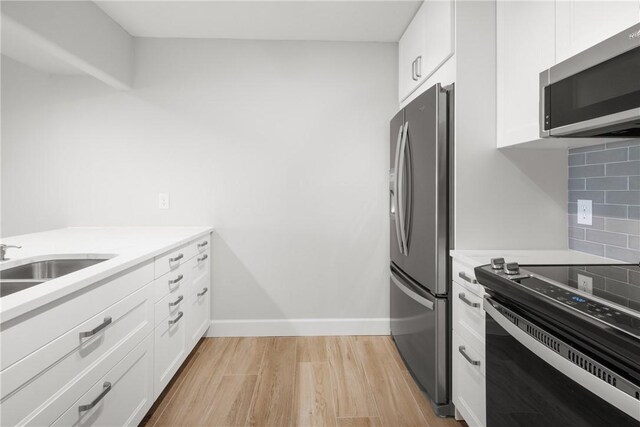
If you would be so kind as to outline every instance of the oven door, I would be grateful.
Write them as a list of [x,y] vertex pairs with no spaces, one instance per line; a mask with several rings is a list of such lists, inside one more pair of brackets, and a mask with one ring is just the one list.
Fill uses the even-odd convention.
[[640,401],[636,397],[640,388],[589,357],[586,352],[571,347],[561,338],[553,335],[505,305],[487,297],[484,303],[486,314],[486,379],[487,427],[546,426],[573,426],[588,427],[617,426],[640,426]]

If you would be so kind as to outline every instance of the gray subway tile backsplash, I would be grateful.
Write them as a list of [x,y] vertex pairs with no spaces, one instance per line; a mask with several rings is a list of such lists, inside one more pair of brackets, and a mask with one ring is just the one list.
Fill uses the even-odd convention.
[[619,233],[615,233],[604,231],[589,229],[586,232],[586,240],[593,242],[622,247],[627,247],[627,242],[628,238],[627,235]]
[[640,191],[636,190],[622,191],[618,191],[615,190],[611,191],[607,191],[605,200],[607,204],[633,205],[640,205]]
[[599,164],[597,165],[575,166],[569,167],[569,178],[575,178],[598,177],[605,176],[605,164]]
[[604,203],[605,199],[605,195],[604,191],[569,191],[569,203],[575,202],[580,199],[592,200],[593,203]]
[[[568,184],[569,248],[632,263],[640,263],[640,139],[634,139],[569,150],[568,159],[569,180]],[[592,200],[593,216],[591,225],[577,224],[577,200]],[[612,285],[607,287],[606,292],[629,298],[619,294],[614,281]]]
[[586,164],[599,164],[617,162],[627,161],[629,154],[629,149],[625,147],[623,148],[611,149],[600,151],[589,152],[585,154],[586,158]]
[[583,252],[588,253],[599,256],[604,256],[604,250],[605,246],[602,244],[595,243],[587,241],[573,239],[569,239],[569,248]]
[[640,161],[627,161],[623,162],[611,163],[606,164],[605,172],[606,176],[623,176],[640,175]]
[[569,179],[569,190],[585,190],[586,188],[586,181],[583,177],[579,179]]
[[627,190],[629,185],[629,178],[625,176],[626,177],[604,177],[586,178],[586,190]]

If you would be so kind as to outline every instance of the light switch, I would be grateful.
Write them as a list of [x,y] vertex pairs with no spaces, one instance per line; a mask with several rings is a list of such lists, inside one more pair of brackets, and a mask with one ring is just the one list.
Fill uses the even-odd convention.
[[169,209],[169,194],[167,193],[159,193],[158,198],[158,208],[161,209]]
[[578,274],[578,290],[591,294],[593,293],[593,281],[592,277],[587,276],[580,274]]
[[585,225],[592,225],[592,200],[578,200],[577,217],[577,223]]

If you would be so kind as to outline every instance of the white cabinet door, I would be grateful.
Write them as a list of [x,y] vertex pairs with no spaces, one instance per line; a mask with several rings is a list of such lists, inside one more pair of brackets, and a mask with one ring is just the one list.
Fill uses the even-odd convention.
[[560,62],[618,33],[640,21],[640,2],[636,0],[565,0],[556,2],[556,50],[557,62]]
[[211,298],[210,287],[210,277],[208,274],[195,279],[192,285],[193,290],[190,295],[186,305],[187,315],[187,345],[188,349],[193,348],[198,341],[203,335],[210,325],[210,302]]
[[176,315],[167,317],[157,325],[154,332],[155,336],[154,367],[154,396],[156,399],[175,374],[186,357],[186,328],[183,308],[185,304],[184,300],[180,305],[179,311]]
[[425,0],[399,42],[399,90],[400,102],[405,99],[434,73],[454,54],[454,0]]
[[503,147],[539,139],[539,73],[555,64],[555,3],[551,1],[533,1],[501,1],[497,3],[497,147]]
[[121,426],[138,425],[153,403],[153,341],[150,334],[148,337],[126,356],[110,371],[96,383],[55,422],[53,426]]
[[418,62],[418,69],[420,76],[420,82],[426,80],[434,73],[453,55],[454,49],[454,4],[453,0],[425,0],[422,8],[426,10],[423,16],[424,22],[425,51],[422,60]]
[[418,58],[424,56],[425,38],[424,16],[425,9],[423,4],[406,30],[399,42],[399,49],[398,53],[399,61],[399,92],[400,100],[404,99],[412,93],[419,84],[419,79],[416,75],[414,65],[418,60]]

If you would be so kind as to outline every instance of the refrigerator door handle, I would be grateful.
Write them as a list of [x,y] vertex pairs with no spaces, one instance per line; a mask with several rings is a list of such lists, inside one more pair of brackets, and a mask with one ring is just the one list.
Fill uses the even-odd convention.
[[419,295],[414,291],[400,281],[392,271],[391,274],[391,279],[394,284],[404,293],[409,297],[423,306],[429,310],[434,310],[434,302],[431,301]]
[[397,216],[399,224],[402,247],[401,253],[408,257],[408,250],[406,238],[405,211],[406,204],[404,191],[405,191],[404,181],[405,165],[406,149],[408,122],[405,122],[403,129],[399,156],[397,157],[398,167],[396,170],[397,194]]
[[[401,254],[403,254],[403,246],[400,226],[399,195],[398,191],[399,174],[398,172],[400,152],[401,150],[403,130],[404,126],[401,124],[398,134],[396,149],[395,160],[395,175],[393,185],[393,189],[391,190],[392,196],[392,213],[395,217],[395,221],[396,235],[399,248]],[[395,200],[395,212],[393,209],[393,203]]]

